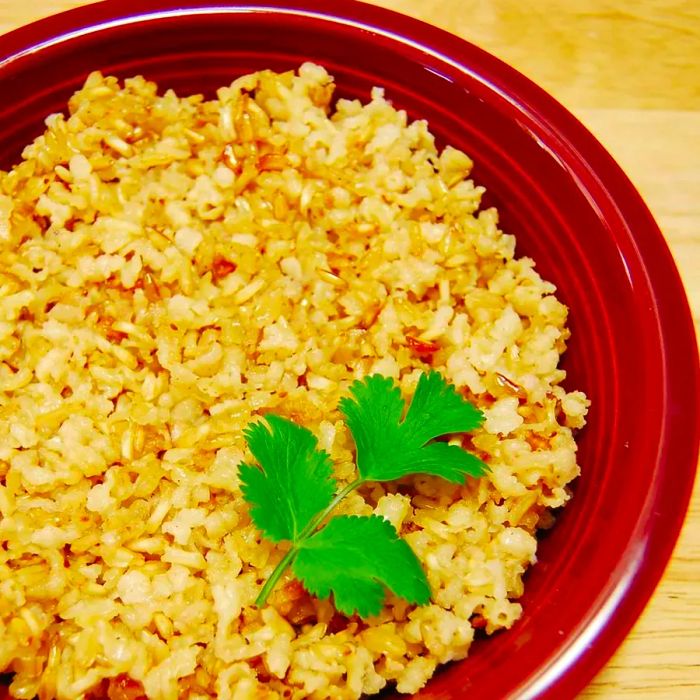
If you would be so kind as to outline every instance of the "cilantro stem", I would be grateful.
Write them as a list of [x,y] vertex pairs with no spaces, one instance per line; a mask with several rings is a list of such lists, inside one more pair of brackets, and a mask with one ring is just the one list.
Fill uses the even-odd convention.
[[360,477],[353,482],[347,485],[338,492],[326,509],[313,518],[300,534],[297,539],[297,543],[306,539],[313,533],[323,521],[337,506],[345,497],[365,483],[364,479]]
[[337,493],[327,508],[310,521],[306,528],[298,535],[292,547],[280,561],[264,585],[256,599],[255,603],[258,608],[262,607],[279,580],[286,570],[292,563],[298,552],[301,544],[312,535],[323,521],[329,514],[345,497],[365,483],[364,479],[360,477],[353,482],[347,485]]
[[285,571],[292,562],[298,552],[298,548],[295,544],[285,555],[280,561],[269,578],[267,579],[256,600],[255,603],[258,608],[262,607],[265,603],[268,597]]

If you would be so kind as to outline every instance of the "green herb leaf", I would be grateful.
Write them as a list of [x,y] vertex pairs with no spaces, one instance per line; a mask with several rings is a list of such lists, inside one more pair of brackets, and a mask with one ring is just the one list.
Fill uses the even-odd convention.
[[430,440],[443,435],[453,433],[470,432],[480,427],[484,419],[483,413],[472,404],[457,393],[456,388],[445,380],[439,372],[433,371],[421,375],[408,411],[401,427],[404,432],[411,435],[416,444],[424,444]]
[[377,374],[351,386],[351,397],[342,400],[339,406],[356,441],[359,477],[337,492],[329,456],[317,448],[318,442],[310,431],[276,415],[268,415],[264,422],[253,424],[244,432],[247,443],[259,465],[238,465],[244,499],[251,505],[251,518],[264,535],[273,542],[288,541],[292,543],[261,589],[255,603],[261,607],[289,565],[311,593],[321,597],[333,595],[337,609],[347,614],[359,613],[363,617],[379,614],[387,588],[410,603],[427,604],[430,596],[429,585],[417,557],[389,522],[378,516],[335,516],[326,522],[327,517],[346,496],[367,481],[387,481],[411,474],[433,474],[454,482],[464,482],[465,474],[482,475],[488,466],[459,447],[432,440],[443,435],[472,430],[480,425],[484,415],[460,396],[437,372],[421,376],[408,412],[399,390],[391,379]]
[[357,612],[363,618],[376,615],[381,611],[387,588],[410,603],[423,605],[429,603],[430,591],[426,577],[416,556],[408,544],[400,538],[391,523],[378,515],[366,516],[338,516],[331,519],[325,527],[299,545],[299,551],[292,565],[292,570],[309,592],[321,598],[327,598],[332,592],[336,608],[348,616]]
[[265,421],[250,425],[245,432],[246,442],[261,467],[244,464],[238,466],[244,499],[251,505],[251,516],[256,526],[273,542],[288,541],[296,542],[315,516],[330,505],[337,485],[332,476],[331,460],[327,453],[317,449],[317,439],[310,431],[284,418],[271,414],[266,416]]
[[373,375],[355,383],[349,388],[352,396],[342,399],[339,406],[353,435],[357,450],[357,467],[364,481],[389,481],[413,474],[427,474],[439,476],[451,482],[463,483],[466,475],[481,476],[488,471],[488,466],[475,456],[458,447],[431,441],[435,438],[453,433],[468,432],[480,426],[484,418],[483,413],[466,400],[436,371],[420,377],[412,402],[402,422],[405,405],[398,388],[391,379],[380,375]]

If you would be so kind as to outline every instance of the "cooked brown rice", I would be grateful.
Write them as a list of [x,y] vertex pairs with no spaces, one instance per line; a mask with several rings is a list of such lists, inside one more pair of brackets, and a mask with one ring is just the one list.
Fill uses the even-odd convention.
[[[341,99],[331,107],[334,83],[322,67],[305,63],[296,74],[263,72],[238,79],[213,101],[164,93],[139,76],[123,83],[95,72],[69,103],[69,116],[49,116],[46,132],[24,151],[22,162],[0,178],[0,671],[14,674],[10,692],[14,698],[267,698],[357,698],[393,683],[403,694],[418,691],[441,663],[466,657],[477,627],[489,633],[508,627],[520,616],[524,573],[536,558],[536,532],[570,496],[567,486],[578,474],[572,430],[582,426],[588,403],[583,393],[564,391],[558,361],[565,348],[567,310],[527,258],[514,258],[514,238],[499,231],[497,211],[478,209],[483,190],[470,180],[470,157],[448,146],[439,154],[425,121],[411,122],[375,88],[368,104]],[[467,445],[490,464],[491,475],[460,487],[430,477],[368,487],[346,500],[345,512],[383,514],[408,541],[426,568],[434,602],[418,609],[390,596],[381,616],[366,622],[336,614],[330,602],[314,600],[288,574],[262,611],[252,602],[283,553],[252,526],[237,480],[237,464],[246,455],[242,429],[258,416],[273,410],[311,428],[336,463],[336,477],[344,483],[354,475],[352,442],[335,407],[353,380],[377,372],[395,377],[408,397],[426,368],[436,368],[484,410],[488,419]]]

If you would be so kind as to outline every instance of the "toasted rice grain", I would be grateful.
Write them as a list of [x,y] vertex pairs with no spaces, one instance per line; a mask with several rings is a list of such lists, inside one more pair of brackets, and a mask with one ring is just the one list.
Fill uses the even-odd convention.
[[[524,573],[536,559],[536,532],[570,496],[567,486],[578,474],[572,430],[583,426],[588,403],[581,392],[566,393],[558,361],[567,341],[566,310],[527,258],[514,258],[514,238],[499,231],[497,211],[479,209],[483,189],[470,180],[471,160],[453,147],[438,152],[425,121],[410,122],[375,89],[368,104],[340,99],[332,108],[333,81],[319,65],[303,64],[297,74],[265,71],[238,79],[214,100],[157,93],[157,86],[137,76],[123,84],[94,72],[69,104],[69,116],[51,115],[46,132],[24,151],[22,163],[0,177],[0,671],[14,673],[11,697],[227,698],[358,698],[394,683],[405,694],[421,689],[438,664],[466,657],[477,626],[489,633],[511,626],[520,615]],[[428,476],[366,487],[343,503],[346,513],[379,513],[394,523],[425,565],[434,602],[416,609],[391,596],[380,616],[366,623],[342,617],[287,576],[261,611],[252,602],[282,554],[253,527],[239,487],[237,465],[244,456],[243,427],[271,410],[311,427],[333,459],[340,482],[353,478],[353,443],[335,407],[352,381],[378,371],[396,378],[407,396],[428,366],[440,371],[486,411],[486,425],[463,444],[490,463],[490,476],[458,486]]]

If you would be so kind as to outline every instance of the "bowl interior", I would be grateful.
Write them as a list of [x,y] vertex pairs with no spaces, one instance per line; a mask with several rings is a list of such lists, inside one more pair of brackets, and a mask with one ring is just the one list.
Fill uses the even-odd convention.
[[[652,549],[649,538],[654,524],[654,501],[668,438],[668,361],[657,298],[639,242],[652,247],[658,231],[632,188],[602,149],[566,112],[520,76],[476,48],[381,11],[353,4],[343,5],[343,22],[319,11],[323,4],[306,3],[311,10],[208,10],[201,2],[188,14],[165,11],[167,3],[148,3],[152,13],[137,17],[138,3],[112,3],[15,36],[1,46],[5,55],[62,30],[89,25],[0,66],[1,94],[13,96],[0,105],[0,168],[18,161],[22,147],[41,131],[43,117],[62,108],[90,71],[97,69],[122,77],[141,74],[181,93],[208,93],[246,72],[263,68],[292,69],[308,59],[321,63],[335,76],[340,95],[367,99],[374,84],[385,87],[387,96],[411,118],[427,119],[439,142],[464,149],[475,161],[474,179],[488,188],[485,204],[498,207],[503,229],[517,236],[517,254],[533,257],[541,274],[557,285],[559,298],[570,307],[571,339],[565,361],[568,388],[581,388],[593,401],[588,425],[581,437],[579,459],[583,469],[574,500],[561,515],[556,528],[542,540],[538,565],[528,574],[523,617],[512,630],[475,645],[469,659],[442,670],[420,697],[456,698],[471,690],[493,698],[540,692],[573,694],[606,658],[644,602],[655,580],[629,604],[626,621],[608,634],[608,647],[594,662],[585,660],[591,640],[608,624],[611,613],[625,597],[631,578],[650,556],[662,567],[669,550]],[[130,13],[132,20],[94,26],[96,20]],[[657,264],[671,264],[662,243]],[[682,303],[677,318],[687,324]],[[376,29],[390,24],[392,32]]]

